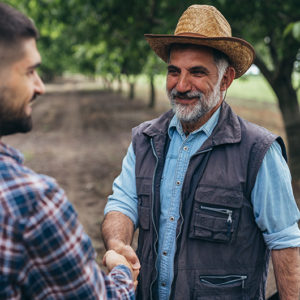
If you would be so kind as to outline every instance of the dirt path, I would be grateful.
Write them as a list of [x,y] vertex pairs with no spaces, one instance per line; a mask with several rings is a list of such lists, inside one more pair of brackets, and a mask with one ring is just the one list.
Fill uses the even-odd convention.
[[[70,200],[73,204],[85,229],[91,238],[99,257],[99,264],[104,253],[104,249],[100,234],[100,227],[103,217],[103,211],[107,197],[111,192],[111,186],[114,178],[120,173],[122,159],[125,154],[130,141],[131,133],[131,128],[145,120],[151,119],[159,115],[159,111],[148,110],[143,102],[136,100],[132,102],[115,94],[104,92],[78,92],[53,93],[40,97],[33,108],[34,129],[30,134],[13,136],[4,138],[4,141],[21,150],[25,155],[26,164],[37,172],[44,173],[56,178],[59,184],[65,189]],[[242,116],[259,123],[280,134],[283,133],[280,115],[277,110],[266,106],[259,109],[249,106],[239,106],[234,107]]]

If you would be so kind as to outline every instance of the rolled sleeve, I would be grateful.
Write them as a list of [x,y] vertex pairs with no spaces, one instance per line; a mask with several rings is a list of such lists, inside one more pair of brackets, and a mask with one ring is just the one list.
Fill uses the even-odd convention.
[[[295,224],[279,232],[278,232],[271,234],[266,234],[268,233],[263,234],[264,238],[269,249],[281,249],[289,247],[300,247],[300,239],[299,228],[297,223],[295,223]],[[293,245],[290,244],[291,240],[293,241]]]
[[280,145],[275,141],[266,154],[263,161],[257,176],[255,184],[252,193],[252,201],[255,219],[256,223],[263,233],[264,238],[267,245],[270,249],[279,249],[291,247],[299,247],[300,232],[297,223],[300,218],[300,214],[294,198],[291,183],[291,176],[287,164],[282,155]]
[[135,166],[135,154],[131,143],[126,154],[123,160],[122,166],[122,170],[120,174],[114,181],[112,189],[113,189],[113,194],[108,197],[108,201],[105,208],[104,212],[105,216],[109,211],[117,211],[122,213],[129,217],[132,221],[136,228],[138,221],[138,217],[137,206],[138,200],[136,192]]

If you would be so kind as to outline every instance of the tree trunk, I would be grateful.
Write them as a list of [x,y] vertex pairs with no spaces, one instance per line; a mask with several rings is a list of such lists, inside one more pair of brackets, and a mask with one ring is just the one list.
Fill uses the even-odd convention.
[[154,108],[155,106],[156,99],[155,90],[154,79],[154,75],[150,75],[149,77],[150,81],[150,94],[149,105],[147,105],[151,108]]
[[120,95],[121,94],[123,89],[122,88],[122,80],[120,76],[118,78],[118,87],[117,91]]
[[290,81],[284,79],[288,78],[283,75],[271,84],[278,98],[279,106],[282,114],[287,137],[288,147],[289,166],[290,168],[293,180],[293,185],[295,197],[299,208],[300,208],[300,114],[298,101],[296,92],[293,88]]
[[134,99],[135,95],[135,83],[133,82],[129,82],[129,88],[130,86],[129,95],[129,99],[132,100]]
[[[300,208],[300,110],[296,91],[293,87],[292,82],[292,73],[294,69],[294,54],[287,55],[287,58],[280,61],[279,62],[275,52],[273,54],[273,58],[275,69],[276,70],[270,71],[262,60],[257,56],[255,60],[255,63],[263,74],[276,94],[283,119],[287,137],[289,165],[292,176],[294,193],[298,207]],[[291,46],[288,50],[293,52],[295,52]]]

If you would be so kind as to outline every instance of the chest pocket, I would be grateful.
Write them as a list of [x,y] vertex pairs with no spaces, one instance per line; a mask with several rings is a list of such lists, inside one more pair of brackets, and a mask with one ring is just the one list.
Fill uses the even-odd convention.
[[228,243],[234,240],[235,236],[236,236],[241,209],[243,201],[243,195],[241,191],[228,189],[217,187],[199,186],[195,193],[193,209],[189,232],[189,237],[195,239],[201,239],[213,242]]

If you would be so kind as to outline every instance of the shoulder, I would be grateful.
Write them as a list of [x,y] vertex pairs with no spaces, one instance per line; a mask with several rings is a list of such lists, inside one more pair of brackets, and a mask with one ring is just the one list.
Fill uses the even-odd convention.
[[58,185],[54,179],[45,175],[36,173],[32,170],[17,162],[12,159],[0,159],[0,211],[4,214],[17,218],[26,217],[32,214],[34,210],[45,201],[51,201],[55,203],[55,199],[59,199],[62,197],[53,197],[60,194],[63,197],[64,192]]
[[140,135],[146,132],[150,134],[155,133],[160,133],[163,131],[162,130],[166,129],[170,121],[174,114],[171,110],[167,112],[154,119],[147,121],[144,122],[133,128],[132,133],[133,137],[137,135]]
[[241,125],[242,132],[246,137],[251,136],[256,139],[263,138],[267,136],[273,137],[277,138],[275,137],[277,136],[267,129],[257,124],[251,122],[247,120],[242,118],[243,117],[238,116],[238,119]]

